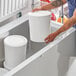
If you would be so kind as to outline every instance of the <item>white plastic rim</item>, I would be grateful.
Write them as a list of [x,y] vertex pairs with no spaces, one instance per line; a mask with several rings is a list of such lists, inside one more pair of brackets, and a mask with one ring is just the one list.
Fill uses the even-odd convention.
[[0,68],[0,76],[3,76],[9,71],[4,68]]
[[36,12],[31,12],[27,15],[32,16],[37,16],[38,17],[51,15],[52,14],[48,11],[38,11]]
[[4,39],[4,44],[9,45],[7,46],[18,47],[23,46],[27,44],[27,40],[24,36],[18,35],[10,35],[12,36],[8,36],[8,37]]

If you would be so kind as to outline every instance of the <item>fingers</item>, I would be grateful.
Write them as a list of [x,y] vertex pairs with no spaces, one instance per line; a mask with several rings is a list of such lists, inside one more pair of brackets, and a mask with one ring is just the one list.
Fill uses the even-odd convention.
[[49,35],[43,40],[47,43],[48,43],[50,38],[50,35]]
[[48,43],[52,41],[51,39],[53,39],[49,36],[45,38],[45,42]]
[[36,10],[37,9],[33,9],[32,12],[35,12]]
[[55,38],[57,36],[53,33],[51,34],[47,37],[44,39],[46,43],[52,42]]
[[48,39],[44,41],[47,43],[51,42],[55,39],[51,38],[49,39],[48,37]]
[[47,41],[49,38],[50,37],[47,37],[43,40]]
[[31,11],[33,12],[38,11],[40,9],[36,8]]
[[44,41],[47,43],[49,43],[49,39],[48,39]]
[[44,41],[47,43],[52,42],[50,40],[46,40],[48,41]]
[[40,8],[36,8],[32,10],[32,12],[39,11],[42,9]]

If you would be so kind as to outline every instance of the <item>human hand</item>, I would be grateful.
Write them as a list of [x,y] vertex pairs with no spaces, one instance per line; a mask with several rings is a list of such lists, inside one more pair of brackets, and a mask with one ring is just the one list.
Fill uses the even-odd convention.
[[45,40],[46,43],[52,42],[56,37],[57,36],[56,32],[55,32],[51,34],[46,37]]
[[40,11],[42,9],[40,8],[36,8],[31,11],[33,12]]

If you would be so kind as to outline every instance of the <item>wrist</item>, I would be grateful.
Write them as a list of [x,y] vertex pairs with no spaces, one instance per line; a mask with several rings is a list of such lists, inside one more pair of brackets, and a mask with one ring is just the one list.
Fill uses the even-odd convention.
[[56,35],[56,36],[60,34],[57,30],[56,32],[53,33]]
[[54,32],[56,36],[63,32],[60,28],[59,30],[58,30],[55,32]]

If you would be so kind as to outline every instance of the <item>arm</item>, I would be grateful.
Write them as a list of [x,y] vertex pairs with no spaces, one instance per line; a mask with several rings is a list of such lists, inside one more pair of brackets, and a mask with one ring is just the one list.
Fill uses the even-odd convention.
[[47,5],[41,7],[42,10],[48,10],[56,8],[60,6],[65,3],[67,2],[64,0],[57,0],[53,1],[52,3],[50,3]]
[[53,2],[46,5],[39,8],[37,8],[33,9],[33,13],[35,11],[44,10],[48,10],[56,8],[60,6],[65,3],[66,3],[66,0],[57,0],[53,1]]
[[45,37],[45,42],[48,43],[54,40],[56,37],[57,36],[61,33],[67,30],[73,26],[75,23],[76,25],[76,10],[75,10],[72,17],[59,29],[55,32],[51,34],[46,38]]
[[70,28],[75,24],[76,24],[76,20],[74,18],[70,18],[60,29],[56,31],[57,36],[58,35],[63,32],[69,29]]

